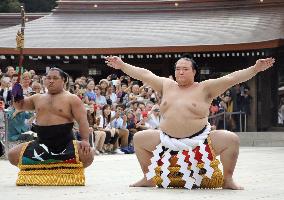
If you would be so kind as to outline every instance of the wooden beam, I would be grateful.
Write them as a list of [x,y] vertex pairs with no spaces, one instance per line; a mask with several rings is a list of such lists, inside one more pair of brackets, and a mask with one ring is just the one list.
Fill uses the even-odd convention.
[[[24,48],[24,55],[84,55],[107,54],[125,54],[148,53],[168,53],[191,52],[211,52],[234,51],[239,51],[256,50],[274,48],[284,46],[284,39],[279,39],[275,40],[260,42],[249,43],[237,44],[211,45],[193,46],[173,46],[151,47],[142,47],[122,48],[124,47],[118,48]],[[0,55],[17,55],[19,52],[12,48],[0,48]]]

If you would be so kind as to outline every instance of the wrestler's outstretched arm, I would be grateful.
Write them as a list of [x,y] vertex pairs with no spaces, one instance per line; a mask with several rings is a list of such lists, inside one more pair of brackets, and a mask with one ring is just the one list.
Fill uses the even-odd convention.
[[150,85],[155,91],[162,92],[163,85],[163,81],[167,78],[157,76],[150,71],[146,69],[133,66],[122,61],[121,58],[114,56],[110,56],[112,57],[106,57],[106,64],[111,67],[116,69],[120,69],[125,73],[132,77],[133,78],[141,81],[145,84]]
[[31,111],[35,110],[34,101],[34,99],[40,94],[37,94],[33,95],[29,97],[25,97],[21,100],[15,101],[13,101],[13,105],[17,111]]
[[225,76],[215,79],[210,79],[202,82],[203,85],[204,83],[205,88],[205,92],[208,92],[207,97],[208,95],[209,99],[213,99],[225,92],[226,90],[239,83],[245,82],[253,77],[259,72],[263,71],[273,66],[275,59],[273,58],[267,58],[265,59],[260,59],[256,61],[255,65],[245,69],[236,71]]

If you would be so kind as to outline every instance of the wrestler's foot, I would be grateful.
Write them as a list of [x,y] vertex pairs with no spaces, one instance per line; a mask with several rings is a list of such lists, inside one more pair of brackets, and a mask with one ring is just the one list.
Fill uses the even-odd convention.
[[236,184],[232,178],[224,180],[223,187],[223,189],[227,189],[238,190],[244,190],[244,187],[240,186],[241,185]]
[[143,178],[137,182],[133,184],[129,185],[129,187],[154,187],[156,186],[154,182],[151,180],[147,180],[145,176],[144,178]]

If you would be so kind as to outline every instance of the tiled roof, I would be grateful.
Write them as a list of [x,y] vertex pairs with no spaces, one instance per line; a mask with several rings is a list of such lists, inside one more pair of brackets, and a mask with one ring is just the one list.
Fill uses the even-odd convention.
[[[21,14],[19,13],[0,13],[0,29],[6,28],[12,26],[17,25],[21,23],[20,18],[21,18]],[[27,13],[26,15],[27,21],[31,21],[39,18],[49,14],[50,13]]]
[[[119,49],[123,52],[124,48],[140,48],[146,53],[148,48],[155,48],[158,50],[163,48],[182,47],[201,48],[211,50],[219,45],[228,45],[252,43],[258,43],[270,41],[275,41],[283,44],[284,34],[284,6],[271,6],[267,7],[246,7],[230,9],[228,8],[221,9],[191,10],[164,12],[160,11],[154,12],[96,12],[74,13],[65,13],[57,12],[36,20],[27,23],[25,33],[25,47],[27,50],[32,49],[56,49],[59,51],[63,49],[73,49],[75,54],[84,48],[85,52],[95,53],[102,53],[106,49]],[[3,49],[12,49],[16,46],[15,41],[15,35],[20,26],[0,30],[0,55]]]

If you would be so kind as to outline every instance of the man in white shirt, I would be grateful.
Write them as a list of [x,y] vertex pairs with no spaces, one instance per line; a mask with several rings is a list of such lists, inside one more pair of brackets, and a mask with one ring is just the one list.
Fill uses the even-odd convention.
[[159,129],[161,116],[160,115],[160,110],[159,105],[154,105],[151,110],[148,114],[148,119],[145,124],[146,124],[147,127],[151,129]]
[[[116,111],[115,116],[111,123],[111,126],[115,128],[119,136],[119,138],[121,141],[121,149],[124,153],[125,152],[124,150],[128,147],[128,143],[129,131],[126,127],[127,127],[127,122],[126,124],[127,118],[128,117],[124,114],[123,110],[123,106],[121,105],[117,105],[116,107]],[[119,147],[118,140],[114,146],[114,148],[118,148],[118,145]]]

